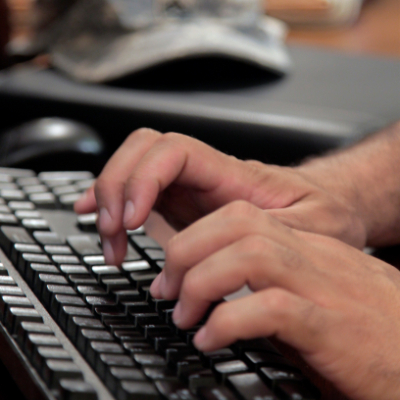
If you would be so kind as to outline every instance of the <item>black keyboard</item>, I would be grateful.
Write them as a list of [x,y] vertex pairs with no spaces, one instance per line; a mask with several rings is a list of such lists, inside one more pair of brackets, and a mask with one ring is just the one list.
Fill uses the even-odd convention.
[[30,399],[75,400],[159,400],[201,400],[313,400],[319,398],[318,391],[288,359],[284,358],[270,342],[264,338],[236,343],[232,346],[208,353],[197,352],[191,340],[201,324],[187,331],[180,330],[173,325],[171,318],[175,301],[154,300],[149,293],[150,283],[164,266],[164,253],[161,247],[140,228],[134,231],[128,231],[129,246],[126,258],[121,267],[105,265],[94,214],[78,216],[72,211],[73,204],[83,191],[93,183],[93,176],[87,172],[47,172],[36,175],[34,171],[0,168],[0,357],[19,384],[25,396]]

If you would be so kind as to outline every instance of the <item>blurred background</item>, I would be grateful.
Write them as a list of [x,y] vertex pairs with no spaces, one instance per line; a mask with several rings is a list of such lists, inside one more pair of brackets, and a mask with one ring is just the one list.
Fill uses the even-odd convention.
[[[396,0],[265,0],[265,10],[267,14],[287,22],[289,26],[288,43],[312,44],[360,53],[374,53],[378,54],[400,56],[400,1]],[[34,27],[38,25],[37,16],[33,10],[38,4],[47,9],[49,20],[54,12],[54,2],[43,0],[0,0],[0,12],[1,48],[4,48],[7,36],[7,24],[9,28],[9,36],[16,48],[21,46],[25,39],[32,35]],[[8,25],[5,21],[6,14],[5,9],[8,5],[9,12]],[[73,3],[73,1],[59,1],[62,7],[66,6],[61,3]]]

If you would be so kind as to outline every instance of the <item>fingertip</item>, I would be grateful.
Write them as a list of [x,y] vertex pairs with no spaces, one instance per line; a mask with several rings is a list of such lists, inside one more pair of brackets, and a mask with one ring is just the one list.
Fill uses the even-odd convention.
[[150,288],[150,293],[152,297],[158,299],[162,298],[160,290],[160,282],[162,273],[161,273],[157,275],[157,276],[153,281]]
[[94,191],[90,188],[91,189],[86,190],[82,195],[74,204],[74,211],[79,214],[91,212],[95,210],[96,208],[96,201],[93,192]]
[[103,255],[104,253],[105,263],[108,265],[115,265],[115,256],[113,247],[110,240],[108,239],[103,239],[102,241]]
[[193,339],[193,343],[196,348],[200,351],[204,352],[205,351],[209,351],[213,350],[213,345],[211,337],[210,339],[209,331],[206,326],[203,326],[196,334]]

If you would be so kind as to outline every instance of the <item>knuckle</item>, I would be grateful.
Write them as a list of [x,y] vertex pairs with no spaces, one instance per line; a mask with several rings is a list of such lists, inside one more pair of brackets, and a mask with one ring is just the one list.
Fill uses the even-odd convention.
[[271,249],[271,241],[261,235],[253,234],[255,235],[249,235],[242,239],[238,244],[240,252],[252,257],[261,257],[267,252]]
[[258,215],[259,209],[250,203],[244,200],[235,200],[225,206],[221,209],[221,213],[225,216],[229,218],[246,218],[244,219],[254,218]]
[[139,137],[140,138],[145,138],[151,136],[158,136],[162,135],[158,132],[150,128],[143,127],[134,131],[128,136],[128,140],[135,140]]
[[290,295],[285,290],[278,288],[272,288],[265,291],[265,298],[263,303],[267,308],[275,314],[281,315],[286,310],[290,308],[291,302]]

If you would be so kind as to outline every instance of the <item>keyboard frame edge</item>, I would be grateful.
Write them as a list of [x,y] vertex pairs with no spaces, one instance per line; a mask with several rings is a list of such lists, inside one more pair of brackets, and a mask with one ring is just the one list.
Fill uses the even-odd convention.
[[[0,358],[21,390],[27,400],[56,400],[50,389],[25,355],[19,345],[0,321],[1,332],[0,339]],[[115,400],[115,396],[112,395],[97,375],[65,334],[54,320],[5,254],[0,247],[0,260],[8,271],[9,276],[13,277],[16,283],[32,303],[34,307],[40,314],[46,324],[50,326],[56,336],[64,347],[70,354],[73,360],[81,370],[86,381],[91,384],[96,391],[98,396],[98,400]],[[15,361],[17,365],[21,366],[26,373],[25,378],[28,378],[35,390],[33,391],[28,390],[26,382],[21,375],[21,370],[17,367],[10,368],[11,362],[7,357],[3,355],[3,344],[10,356],[15,355]]]

